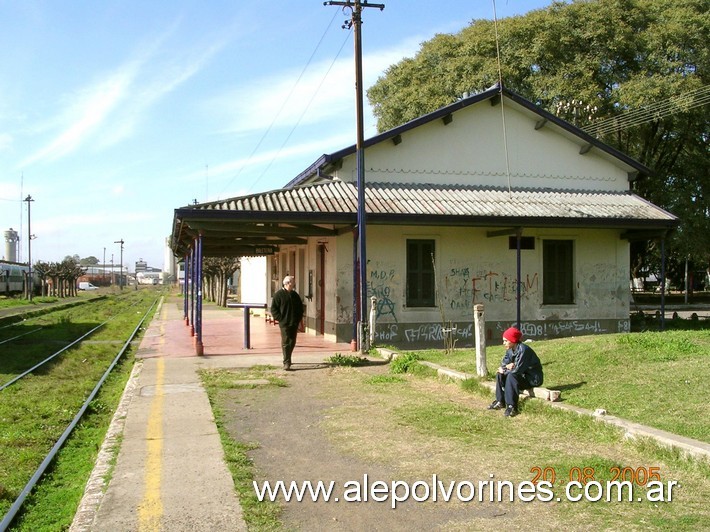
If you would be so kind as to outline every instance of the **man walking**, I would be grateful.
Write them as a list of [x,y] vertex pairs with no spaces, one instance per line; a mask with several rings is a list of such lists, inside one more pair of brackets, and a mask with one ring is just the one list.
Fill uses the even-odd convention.
[[296,344],[296,340],[299,326],[303,317],[303,304],[299,294],[295,291],[295,277],[288,275],[283,279],[283,288],[278,290],[273,297],[270,311],[273,319],[279,323],[281,333],[283,362],[283,369],[287,371],[291,371],[291,356]]

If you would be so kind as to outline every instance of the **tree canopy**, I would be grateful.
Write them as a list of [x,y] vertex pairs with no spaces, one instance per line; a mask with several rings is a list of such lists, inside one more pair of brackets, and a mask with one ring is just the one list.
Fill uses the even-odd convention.
[[[634,191],[682,219],[679,229],[670,239],[670,256],[678,263],[689,257],[697,269],[710,264],[710,161],[708,156],[710,87],[707,80],[710,55],[710,13],[705,0],[579,0],[570,3],[556,2],[549,7],[499,21],[497,33],[493,20],[475,20],[457,34],[440,34],[422,44],[417,54],[390,67],[367,94],[382,132],[451,103],[470,93],[477,93],[502,80],[504,85],[643,163],[655,173],[633,183]],[[500,74],[498,68],[497,47],[500,51]],[[643,249],[644,256],[654,257]]]

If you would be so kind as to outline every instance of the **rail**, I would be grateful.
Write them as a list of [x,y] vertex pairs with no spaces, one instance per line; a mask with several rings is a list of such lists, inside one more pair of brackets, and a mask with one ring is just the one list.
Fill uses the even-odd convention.
[[[146,319],[155,306],[158,299],[156,299],[144,315],[100,379],[75,416],[46,456],[3,518],[0,522],[0,532],[5,532],[10,525],[21,508],[23,503],[38,481],[42,476],[81,419],[84,414],[104,383],[135,337]],[[109,321],[108,320],[80,338],[84,338]],[[4,386],[9,386],[14,380]],[[60,351],[67,350],[68,346]]]

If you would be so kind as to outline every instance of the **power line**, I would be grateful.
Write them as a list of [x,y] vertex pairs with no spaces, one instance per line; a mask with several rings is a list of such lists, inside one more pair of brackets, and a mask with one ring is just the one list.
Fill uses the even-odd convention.
[[[320,47],[334,20],[337,15],[337,12],[328,23],[322,35],[303,69],[291,88],[287,97],[282,100],[281,106],[264,132],[249,156],[247,160],[239,169],[236,173],[223,188],[218,197],[219,198],[241,173],[249,164],[259,149],[284,109],[306,71],[310,65],[316,53]],[[250,188],[261,179],[263,173]],[[273,159],[269,164],[269,166],[273,163]]]
[[343,49],[346,43],[349,39],[349,32],[326,72],[322,78],[307,104],[304,108],[298,119],[277,152],[266,167],[255,181],[250,186],[247,190],[247,192],[251,191],[255,184],[259,182],[270,168],[275,160],[278,158],[281,152],[290,139],[295,130],[297,129],[306,113],[310,107],[323,84]]
[[501,113],[504,151],[505,153],[506,173],[509,194],[511,192],[510,168],[508,148],[507,133],[505,118],[503,90],[503,83],[501,58],[498,29],[498,21],[495,0],[493,0],[494,27],[498,74],[499,82]]
[[674,114],[680,109],[687,110],[710,103],[710,86],[705,86],[698,89],[651,104],[618,116],[606,118],[582,128],[588,134],[599,137],[648,122],[660,119]]

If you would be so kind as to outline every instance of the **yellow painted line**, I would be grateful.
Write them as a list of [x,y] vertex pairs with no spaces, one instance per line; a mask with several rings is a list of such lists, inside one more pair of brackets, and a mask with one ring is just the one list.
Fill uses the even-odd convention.
[[163,391],[165,363],[163,358],[157,358],[155,391],[147,427],[147,454],[144,479],[144,497],[138,509],[139,519],[139,531],[161,531],[161,520],[163,513],[163,507],[161,497],[161,481],[163,434],[163,405],[164,395]]

